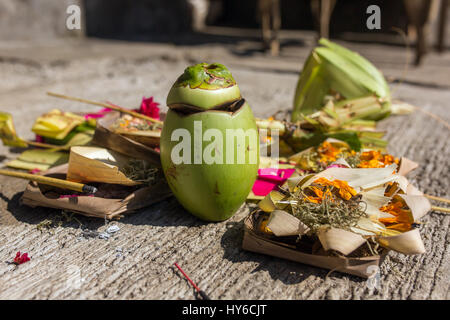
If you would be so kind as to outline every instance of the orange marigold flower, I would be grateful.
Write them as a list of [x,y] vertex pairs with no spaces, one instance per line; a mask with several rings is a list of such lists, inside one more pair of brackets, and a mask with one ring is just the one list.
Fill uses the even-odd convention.
[[330,142],[324,141],[318,148],[317,150],[320,156],[321,156],[320,161],[323,162],[331,162],[336,161],[338,156],[341,152],[340,149],[335,148]]
[[321,177],[314,181],[315,183],[327,186],[332,186],[338,189],[339,193],[339,194],[344,200],[348,200],[353,196],[357,194],[356,190],[349,186],[347,182],[342,180],[334,179],[336,180],[331,181],[325,178]]
[[360,161],[361,161],[358,166],[358,167],[363,168],[381,168],[394,163],[398,164],[399,160],[391,155],[389,154],[382,155],[379,151],[375,151],[371,150],[372,151],[368,151],[361,153],[360,157]]
[[370,151],[362,152],[360,156],[360,160],[364,161],[377,160],[381,157],[381,156],[380,152],[372,150]]
[[346,181],[338,180],[334,180],[333,183],[334,181],[336,185],[339,190],[339,193],[342,198],[346,200],[348,200],[357,194],[356,190],[349,186],[347,182]]
[[321,203],[323,199],[324,194],[322,190],[319,188],[314,186],[310,186],[309,189],[309,190],[313,191],[313,193],[317,196],[306,196],[306,198],[305,199],[313,203]]
[[382,160],[385,166],[389,165],[394,163],[397,164],[399,163],[399,159],[389,154],[385,154],[387,155],[383,155],[383,160]]
[[264,217],[260,224],[260,231],[264,233],[272,234],[272,231],[267,227],[268,221],[268,217]]
[[400,224],[395,224],[389,225],[385,228],[390,229],[391,229],[399,231],[404,232],[411,230],[412,227],[410,223],[398,223]]
[[314,182],[314,183],[324,185],[332,186],[333,184],[333,182],[323,177],[321,177],[317,179]]
[[361,161],[358,165],[359,168],[376,168],[383,167],[385,166],[376,159],[372,159],[372,160]]
[[120,123],[120,127],[125,128],[127,128],[129,126],[130,122],[129,120],[126,120]]
[[394,200],[394,202],[380,208],[380,211],[386,212],[394,216],[393,217],[381,218],[380,217],[379,221],[386,225],[387,228],[396,230],[404,232],[410,230],[411,230],[412,224],[414,222],[410,212],[411,211],[403,209],[403,202]]

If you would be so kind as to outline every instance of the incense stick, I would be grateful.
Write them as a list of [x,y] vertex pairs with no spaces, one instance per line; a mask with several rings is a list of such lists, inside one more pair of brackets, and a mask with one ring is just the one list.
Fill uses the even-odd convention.
[[446,208],[435,206],[431,206],[431,209],[435,211],[438,211],[446,213],[450,213],[450,208]]
[[143,114],[114,105],[110,103],[105,103],[86,99],[74,97],[56,93],[51,92],[47,92],[48,95],[55,97],[84,103],[94,105],[100,106],[114,110],[124,113],[132,115],[134,117],[139,118],[150,121],[157,124],[162,125],[163,123],[162,121],[152,118]]
[[434,114],[433,113],[423,109],[417,106],[412,106],[417,110],[418,110],[423,113],[429,116],[443,124],[443,125],[447,127],[447,129],[450,129],[450,124],[438,116]]
[[424,196],[430,199],[443,202],[448,203],[450,203],[450,199],[447,199],[443,198],[430,195],[426,194],[424,194]]
[[80,192],[93,193],[97,192],[97,188],[87,185],[80,183],[59,179],[38,175],[20,172],[6,170],[0,169],[0,175],[4,175],[28,180],[33,181],[47,185],[49,185],[63,189],[68,189]]
[[199,288],[187,275],[181,268],[177,263],[174,263],[174,264],[179,270],[183,275],[196,290],[204,300],[210,300],[210,299],[206,294],[206,293]]
[[63,146],[49,144],[32,141],[25,140],[21,140],[24,142],[29,145],[37,147],[52,149],[57,150],[62,150],[67,149],[67,146],[65,145],[61,145]]

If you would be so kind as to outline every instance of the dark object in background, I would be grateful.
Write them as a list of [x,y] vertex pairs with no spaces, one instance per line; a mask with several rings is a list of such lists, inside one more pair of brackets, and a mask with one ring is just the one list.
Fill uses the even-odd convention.
[[319,33],[319,37],[329,38],[329,34],[330,30],[329,26],[331,15],[332,14],[337,1],[338,0],[311,0],[311,10],[315,19],[316,29]]
[[441,6],[439,10],[439,25],[438,44],[437,48],[439,52],[443,52],[445,47],[445,46],[446,24],[448,16],[449,7],[449,3],[450,3],[448,0],[441,0]]
[[[402,30],[407,33],[410,41],[416,45],[416,55],[415,64],[419,65],[428,48],[427,41],[430,36],[429,28],[438,17],[437,9],[440,4],[439,27],[437,36],[438,50],[443,51],[449,0],[407,0],[401,1],[379,0],[308,0],[300,1],[294,0],[170,0],[84,0],[87,36],[132,40],[173,41],[176,34],[178,42],[187,32],[200,31],[205,24],[219,26],[246,28],[261,28],[264,47],[274,55],[278,54],[279,49],[278,30],[283,29],[316,30],[321,37],[338,37],[349,40],[403,44],[393,28]],[[382,24],[380,30],[367,30],[366,21],[369,16],[366,11],[369,5],[376,5],[381,8]]]
[[192,16],[190,13],[192,8],[186,0],[126,0],[85,0],[84,4],[86,12],[86,20],[87,36],[114,38],[148,36],[149,33],[158,34],[173,34],[182,31],[192,31]]
[[437,16],[438,5],[441,4],[441,11],[439,18],[439,23],[440,27],[438,31],[438,48],[443,48],[444,40],[444,34],[446,22],[446,14],[448,2],[447,0],[441,0],[440,4],[438,0],[403,0],[409,23],[409,36],[415,38],[415,49],[416,55],[414,64],[418,65],[421,63],[423,56],[427,53],[428,49],[427,39],[431,32],[431,25],[434,20],[436,20]]
[[258,10],[261,17],[262,34],[263,42],[265,49],[270,49],[271,54],[275,56],[279,55],[279,46],[278,33],[280,29],[281,25],[280,6],[280,0],[258,0]]

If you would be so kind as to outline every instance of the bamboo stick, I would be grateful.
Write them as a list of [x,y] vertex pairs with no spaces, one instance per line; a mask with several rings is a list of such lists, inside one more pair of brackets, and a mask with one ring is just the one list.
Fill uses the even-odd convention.
[[424,196],[430,199],[443,202],[448,203],[450,203],[450,199],[447,199],[443,198],[430,195],[426,194],[424,194]]
[[435,206],[431,206],[431,209],[435,211],[438,211],[446,213],[450,213],[450,208],[446,208]]
[[25,140],[23,140],[23,142],[29,145],[38,147],[51,149],[60,150],[67,149],[67,145],[61,145],[63,146],[49,144],[37,142]]
[[51,92],[47,92],[48,95],[55,97],[84,103],[89,104],[100,106],[114,110],[124,113],[132,115],[134,117],[139,118],[150,121],[157,124],[162,125],[163,123],[162,121],[158,120],[137,112],[130,110],[114,105],[110,103],[105,103],[86,99],[74,97],[56,93]]
[[80,192],[93,193],[97,192],[97,188],[87,185],[70,181],[48,177],[45,176],[26,173],[6,170],[0,169],[0,175],[4,175],[28,180],[37,182],[42,184],[49,185],[63,189],[68,189]]
[[414,108],[438,121],[448,128],[449,130],[450,128],[450,124],[438,116],[428,111],[416,106],[413,106]]
[[270,130],[279,130],[279,134],[282,135],[284,134],[286,130],[286,126],[284,122],[283,121],[275,120],[260,119],[256,118],[255,121],[257,125],[258,129],[264,129],[268,130],[268,134],[270,134]]

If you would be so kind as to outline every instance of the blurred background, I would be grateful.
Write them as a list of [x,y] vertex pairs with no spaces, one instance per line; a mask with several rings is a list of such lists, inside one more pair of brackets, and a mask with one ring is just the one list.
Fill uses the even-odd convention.
[[[414,63],[419,64],[423,55],[429,50],[435,48],[442,52],[449,43],[445,39],[449,36],[447,20],[449,8],[447,0],[278,0],[123,0],[0,0],[0,40],[51,39],[61,37],[91,37],[140,41],[171,42],[179,44],[195,44],[209,42],[227,43],[242,40],[261,40],[263,49],[269,50],[272,55],[279,55],[280,47],[301,44],[305,36],[295,31],[314,32],[322,36],[347,40],[405,45],[406,41],[399,33],[405,32],[412,47],[418,47]],[[67,30],[65,23],[67,17],[66,9],[71,3],[81,7],[82,26],[80,30]],[[367,8],[372,5],[380,7],[381,21],[381,28],[369,30],[366,24],[368,17]]]
[[[422,104],[434,99],[441,103],[449,90],[450,46],[449,0],[186,0],[0,0],[0,109],[13,113],[19,133],[26,137],[31,135],[29,128],[36,116],[56,107],[63,109],[84,111],[93,110],[91,106],[50,98],[44,92],[51,91],[97,100],[108,100],[127,107],[137,107],[143,96],[154,96],[164,110],[166,96],[170,86],[187,65],[202,62],[221,62],[231,69],[245,96],[258,116],[269,116],[278,110],[290,110],[298,77],[304,62],[320,36],[327,37],[365,56],[377,66],[395,87],[394,96]],[[378,10],[379,28],[368,28],[374,12],[368,9],[375,5]],[[440,90],[438,95],[417,95],[418,89]]]

